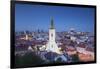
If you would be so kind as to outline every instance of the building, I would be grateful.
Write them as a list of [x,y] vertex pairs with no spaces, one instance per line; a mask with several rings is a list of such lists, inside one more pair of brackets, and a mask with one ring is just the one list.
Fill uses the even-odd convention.
[[51,23],[49,31],[49,40],[46,46],[46,51],[50,52],[54,52],[58,54],[60,54],[60,51],[55,40],[56,36],[54,25],[54,22],[52,17],[51,22]]
[[91,47],[89,47],[83,43],[80,43],[78,47],[77,45],[77,49],[79,60],[84,62],[89,61],[94,61],[94,49]]

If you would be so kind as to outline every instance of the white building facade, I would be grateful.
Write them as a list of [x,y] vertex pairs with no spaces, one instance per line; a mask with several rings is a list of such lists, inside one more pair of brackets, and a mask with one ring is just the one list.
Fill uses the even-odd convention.
[[51,19],[51,23],[49,31],[49,40],[46,46],[46,50],[50,52],[54,52],[60,54],[60,53],[59,49],[55,40],[56,36],[56,32],[55,31],[53,19]]

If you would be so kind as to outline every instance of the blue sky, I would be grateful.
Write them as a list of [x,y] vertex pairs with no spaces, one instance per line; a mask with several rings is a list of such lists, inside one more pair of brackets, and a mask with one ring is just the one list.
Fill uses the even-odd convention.
[[78,31],[82,31],[93,32],[94,30],[94,8],[87,8],[71,7],[67,7],[53,6],[37,5],[21,4],[16,4],[15,9],[15,30],[18,31],[30,30],[31,31],[39,29],[42,29],[48,31],[48,30],[50,26],[51,17],[53,17],[54,21],[54,26],[55,24],[56,31],[67,31],[71,28],[75,28]]

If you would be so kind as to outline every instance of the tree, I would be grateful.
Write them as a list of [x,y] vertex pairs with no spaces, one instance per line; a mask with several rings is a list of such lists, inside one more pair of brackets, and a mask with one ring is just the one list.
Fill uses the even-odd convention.
[[24,67],[35,66],[43,64],[44,60],[43,60],[38,56],[34,53],[32,51],[31,53],[27,53],[23,56],[15,56],[15,67]]
[[72,58],[72,62],[79,62],[79,58],[77,54],[71,56]]

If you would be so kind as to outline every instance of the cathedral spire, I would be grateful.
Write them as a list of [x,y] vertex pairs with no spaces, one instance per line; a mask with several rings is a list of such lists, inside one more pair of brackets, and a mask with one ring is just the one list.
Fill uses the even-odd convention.
[[55,39],[56,39],[56,31],[55,31],[53,18],[51,18],[51,20],[49,32],[49,38],[46,48],[47,52],[54,52],[58,54],[62,54],[61,53]]
[[51,21],[50,29],[54,29],[54,23],[53,18],[52,16]]

